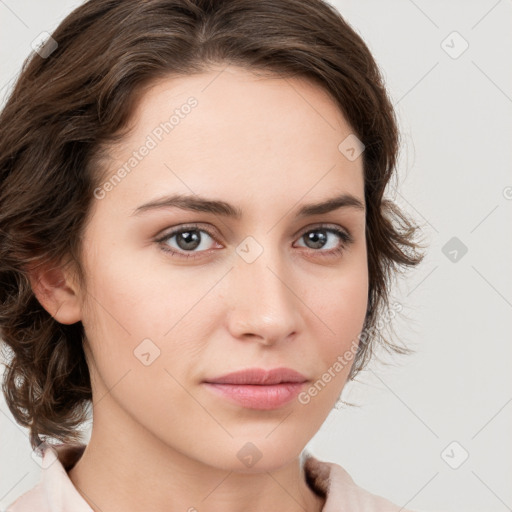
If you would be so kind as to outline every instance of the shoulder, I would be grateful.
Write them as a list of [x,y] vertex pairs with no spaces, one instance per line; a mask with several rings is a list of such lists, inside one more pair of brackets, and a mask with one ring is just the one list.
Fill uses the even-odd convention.
[[6,512],[31,512],[35,510],[39,512],[47,512],[44,490],[39,481],[39,483],[23,494],[7,507]]
[[46,445],[39,451],[42,456],[41,465],[41,475],[38,483],[19,497],[7,507],[6,512],[60,512],[71,507],[76,512],[93,512],[75,488],[67,474],[67,470],[78,460],[86,445]]
[[372,493],[358,486],[346,470],[336,463],[320,461],[307,452],[304,456],[304,468],[308,482],[319,494],[327,499],[322,512],[335,512],[339,510],[349,510],[353,512],[413,512],[395,504],[383,497]]

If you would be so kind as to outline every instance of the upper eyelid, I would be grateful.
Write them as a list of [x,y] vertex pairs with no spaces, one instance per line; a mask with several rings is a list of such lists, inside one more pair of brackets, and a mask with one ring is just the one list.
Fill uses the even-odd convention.
[[[205,225],[200,223],[189,223],[191,224],[183,223],[185,224],[178,225],[172,228],[160,235],[157,235],[156,240],[160,242],[169,239],[183,231],[190,230],[204,231],[218,243],[216,235],[214,234],[217,230],[213,227],[205,228]],[[294,237],[299,235],[303,236],[307,232],[317,229],[323,229],[330,230],[328,229],[340,230],[346,234],[351,242],[353,237],[350,231],[346,228],[337,224],[324,222],[324,223],[319,222],[302,228],[294,233]]]
[[169,238],[177,234],[188,230],[195,231],[205,231],[208,235],[213,237],[215,232],[218,231],[213,228],[206,228],[201,224],[181,224],[163,231],[155,237],[156,241]]

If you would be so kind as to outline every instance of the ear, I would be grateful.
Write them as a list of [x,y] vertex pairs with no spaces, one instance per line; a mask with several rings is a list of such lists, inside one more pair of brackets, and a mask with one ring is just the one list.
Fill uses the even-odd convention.
[[81,320],[81,310],[78,289],[66,271],[59,266],[53,266],[49,265],[43,266],[34,266],[28,269],[28,275],[33,292],[42,306],[54,319],[63,324],[72,324]]

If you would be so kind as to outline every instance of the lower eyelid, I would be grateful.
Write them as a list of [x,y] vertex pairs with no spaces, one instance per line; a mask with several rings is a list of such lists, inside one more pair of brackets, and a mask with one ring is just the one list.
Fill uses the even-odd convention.
[[305,248],[315,252],[329,254],[343,249],[350,244],[353,240],[351,235],[344,231],[336,228],[321,228],[317,228],[309,229],[301,234],[298,240],[301,240],[304,236],[310,232],[319,231],[325,231],[331,234],[336,236],[339,240],[339,244],[336,248],[328,249],[327,250],[322,248],[318,249],[317,250],[305,247]]
[[[174,231],[167,233],[162,236],[157,238],[155,241],[164,245],[169,240],[173,238],[182,233],[189,231],[196,231],[202,233],[206,233],[216,244],[220,244],[217,241],[216,236],[205,229],[201,228],[187,227],[183,227],[185,228],[180,228]],[[188,251],[173,249],[175,248],[170,248],[169,251],[179,252],[184,254],[198,252],[196,253],[208,252],[206,251]]]
[[[182,232],[191,231],[196,231],[205,233],[212,239],[214,243],[219,244],[215,235],[206,229],[192,226],[185,226],[168,233],[158,238],[156,242],[167,247],[162,249],[165,252],[175,254],[186,258],[210,252],[211,249],[199,251],[187,251],[173,248],[164,243]],[[300,240],[307,234],[314,231],[321,231],[323,230],[335,235],[340,239],[340,245],[336,248],[327,250],[317,249],[313,249],[302,246],[301,247],[317,253],[325,253],[327,254],[342,250],[353,241],[352,236],[346,231],[337,227],[314,226],[302,232],[296,240]]]

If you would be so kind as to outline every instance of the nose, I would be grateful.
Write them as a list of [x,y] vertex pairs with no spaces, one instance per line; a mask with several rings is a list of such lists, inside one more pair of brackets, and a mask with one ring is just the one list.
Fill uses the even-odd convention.
[[230,308],[228,316],[228,327],[232,335],[238,339],[245,340],[253,339],[264,345],[272,345],[288,339],[299,332],[301,328],[300,301],[298,297],[294,280],[290,267],[284,260],[284,256],[276,250],[265,249],[261,255],[251,263],[236,255],[234,267],[230,274],[231,281],[229,286],[230,302]]

